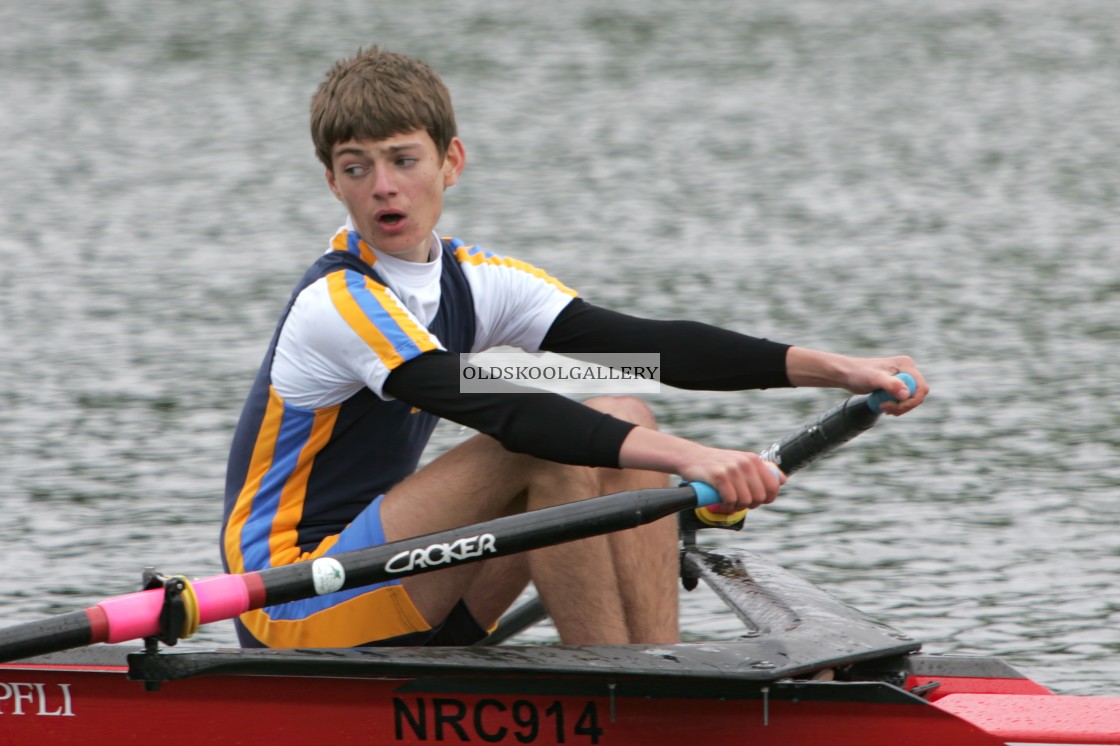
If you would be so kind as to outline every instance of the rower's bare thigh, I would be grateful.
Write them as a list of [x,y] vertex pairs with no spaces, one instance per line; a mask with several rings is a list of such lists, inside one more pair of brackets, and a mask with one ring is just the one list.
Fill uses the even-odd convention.
[[525,492],[528,475],[534,459],[507,451],[494,439],[484,435],[476,435],[448,451],[390,490],[382,501],[381,520],[387,541],[393,541],[492,519],[512,512],[511,508]]
[[[386,540],[393,541],[480,522],[523,510],[526,479],[534,459],[509,452],[489,436],[476,435],[442,455],[395,487],[383,498],[380,517]],[[460,599],[465,599],[476,619],[485,626],[491,624],[523,590],[529,579],[526,558],[520,554],[403,578],[402,582],[417,610],[433,625],[442,620]],[[484,594],[474,590],[481,580],[486,587]]]
[[[381,518],[387,541],[392,541],[487,520],[523,510],[525,493],[535,480],[541,481],[542,472],[560,471],[570,480],[579,472],[586,472],[585,478],[609,486],[621,472],[613,469],[594,469],[556,464],[506,450],[497,440],[485,435],[475,435],[437,458],[388,492],[382,503]],[[631,397],[597,397],[584,402],[587,406],[648,427],[657,427],[645,403]],[[564,496],[556,496],[556,501],[565,502]]]

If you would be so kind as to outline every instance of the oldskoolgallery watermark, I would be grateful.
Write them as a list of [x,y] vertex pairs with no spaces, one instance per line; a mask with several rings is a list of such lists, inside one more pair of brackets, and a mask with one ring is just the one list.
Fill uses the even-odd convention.
[[547,391],[566,394],[655,394],[660,392],[661,365],[659,353],[596,354],[592,353],[580,354],[578,359],[547,353],[528,353],[520,351],[489,351],[480,353],[460,355],[460,392],[465,393],[483,393],[514,392],[523,389],[527,392]]

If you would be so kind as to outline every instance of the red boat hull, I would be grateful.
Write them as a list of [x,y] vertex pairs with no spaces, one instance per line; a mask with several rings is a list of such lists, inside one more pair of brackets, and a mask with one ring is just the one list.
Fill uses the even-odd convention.
[[612,744],[718,744],[872,746],[876,744],[987,746],[1009,742],[1056,743],[1120,743],[1120,699],[1057,697],[1024,677],[942,677],[948,685],[940,698],[928,700],[906,691],[931,677],[910,674],[901,687],[882,681],[841,682],[783,681],[760,686],[723,682],[531,675],[426,676],[418,678],[358,676],[211,674],[163,682],[155,692],[128,678],[128,666],[27,662],[0,665],[0,744],[211,744],[306,743],[325,738],[332,744]]
[[308,743],[325,737],[333,744],[403,743],[627,744],[736,743],[767,744],[816,743],[844,744],[895,743],[902,732],[910,744],[991,744],[997,742],[977,728],[934,707],[921,705],[806,701],[714,700],[652,697],[611,697],[606,685],[599,696],[412,691],[415,681],[371,679],[327,679],[297,680],[287,677],[214,676],[165,683],[158,691],[144,692],[141,684],[127,680],[124,668],[116,671],[5,669],[0,676],[0,695],[9,694],[0,704],[0,744],[120,744],[135,743],[192,744]]
[[993,658],[919,655],[920,643],[854,610],[760,556],[740,551],[706,552],[689,549],[682,568],[687,580],[703,580],[748,623],[744,634],[732,641],[668,645],[506,646],[308,650],[159,650],[151,640],[145,650],[99,645],[0,664],[0,746],[59,744],[315,744],[532,744],[607,746],[639,744],[890,746],[999,746],[1005,744],[1120,744],[1120,698],[1060,697]]

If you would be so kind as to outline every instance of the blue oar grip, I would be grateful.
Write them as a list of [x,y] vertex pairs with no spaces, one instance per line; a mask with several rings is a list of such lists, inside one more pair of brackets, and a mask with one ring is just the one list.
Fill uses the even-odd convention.
[[693,489],[696,494],[697,500],[697,507],[705,507],[718,504],[721,502],[718,492],[711,486],[702,482],[689,482],[688,485]]
[[[874,412],[878,414],[883,403],[900,401],[887,391],[880,389],[869,395],[867,401],[867,406]],[[916,382],[912,376],[906,373],[900,373],[896,376],[906,384],[911,395],[916,391]]]

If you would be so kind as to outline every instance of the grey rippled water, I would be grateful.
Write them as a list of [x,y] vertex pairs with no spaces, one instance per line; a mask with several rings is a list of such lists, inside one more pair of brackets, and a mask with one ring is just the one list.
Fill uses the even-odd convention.
[[[933,0],[920,4],[896,0],[673,0],[528,4],[509,0],[411,3],[254,0],[239,2],[46,2],[0,5],[0,538],[0,622],[14,623],[78,608],[131,588],[144,564],[200,576],[219,571],[215,547],[225,453],[240,403],[289,286],[343,216],[324,186],[306,134],[306,100],[332,59],[374,42],[424,57],[443,72],[453,91],[470,157],[466,178],[451,193],[441,229],[543,266],[598,303],[657,317],[690,317],[773,338],[859,354],[906,351],[920,361],[935,390],[923,410],[884,425],[793,480],[777,504],[752,515],[747,533],[708,539],[763,551],[849,603],[925,641],[927,650],[999,655],[1059,692],[1120,692],[1120,353],[1120,6],[1108,0]],[[650,399],[667,430],[717,445],[760,448],[839,399],[836,392],[797,390],[739,394],[665,392]],[[708,594],[685,596],[684,623],[692,639],[734,634],[737,622]],[[201,645],[233,641],[227,625],[213,625],[197,637]],[[446,426],[434,446],[444,448],[462,435]],[[550,639],[547,625],[528,637]]]

